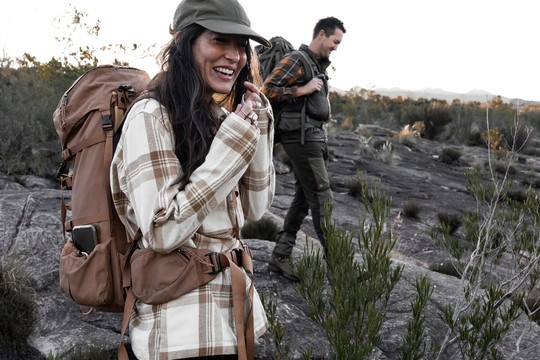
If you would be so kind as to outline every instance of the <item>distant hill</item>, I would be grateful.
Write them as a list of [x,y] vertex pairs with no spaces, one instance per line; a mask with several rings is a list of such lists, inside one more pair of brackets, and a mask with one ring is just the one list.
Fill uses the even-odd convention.
[[[393,87],[395,88],[378,88],[374,89],[375,92],[381,95],[395,98],[399,96],[408,97],[416,100],[420,98],[445,100],[450,104],[454,99],[458,99],[464,102],[470,102],[474,101],[483,102],[489,101],[498,96],[483,90],[475,89],[465,93],[459,93],[446,91],[438,88],[428,88],[421,90],[407,90]],[[527,105],[540,105],[540,101],[535,101],[505,97],[501,95],[501,99],[505,102],[516,106],[519,104],[520,106]],[[363,89],[359,87],[353,87],[350,91],[359,92]],[[332,88],[331,91],[335,91],[339,93],[346,93],[348,92],[338,89]]]

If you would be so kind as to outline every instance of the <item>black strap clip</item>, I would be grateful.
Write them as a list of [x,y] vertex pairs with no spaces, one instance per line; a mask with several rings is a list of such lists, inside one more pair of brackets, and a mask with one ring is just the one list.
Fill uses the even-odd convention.
[[220,257],[220,254],[216,252],[213,252],[205,255],[209,257],[211,265],[212,265],[212,272],[209,273],[213,275],[218,273],[222,271],[223,269]]
[[113,130],[114,128],[113,120],[111,115],[103,115],[101,119],[102,121],[102,127],[106,133],[107,132]]
[[66,162],[64,160],[60,165],[56,172],[55,176],[57,180],[62,181],[68,176],[68,167]]

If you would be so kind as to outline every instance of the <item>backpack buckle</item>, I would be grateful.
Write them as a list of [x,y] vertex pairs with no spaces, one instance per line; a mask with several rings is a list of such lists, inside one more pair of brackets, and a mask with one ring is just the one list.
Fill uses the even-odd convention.
[[223,269],[220,257],[220,254],[216,252],[213,252],[206,255],[210,259],[210,263],[212,267],[212,271],[209,273],[212,275],[216,274],[222,271]]
[[238,248],[231,250],[232,259],[234,263],[240,267],[242,267],[242,256],[243,250],[239,248]]
[[117,90],[121,92],[131,94],[135,94],[136,91],[135,90],[133,87],[134,86],[124,84],[123,85],[119,85]]
[[67,168],[67,164],[66,162],[62,162],[57,170],[55,175],[57,180],[58,180],[62,181],[64,178],[68,176]]
[[111,115],[104,115],[101,117],[102,123],[102,127],[106,132],[109,131],[113,130],[114,126],[113,122],[112,117]]

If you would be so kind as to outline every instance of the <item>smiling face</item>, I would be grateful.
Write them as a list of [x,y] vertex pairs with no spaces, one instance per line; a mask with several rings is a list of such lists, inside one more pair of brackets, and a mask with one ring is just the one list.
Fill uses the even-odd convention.
[[333,51],[337,50],[342,41],[344,33],[340,28],[336,28],[333,35],[326,36],[324,30],[321,30],[316,38],[314,38],[310,46],[310,49],[323,58],[328,59]]
[[343,32],[340,28],[336,28],[334,34],[331,35],[327,37],[324,37],[323,46],[322,45],[323,51],[323,56],[328,57],[329,57],[332,52],[336,50],[341,43],[343,38]]
[[224,94],[230,93],[237,78],[240,72],[247,63],[247,56],[246,51],[248,44],[248,38],[241,36],[216,33],[206,29],[196,40],[193,45],[193,52],[196,65],[209,91],[210,96],[215,93]]

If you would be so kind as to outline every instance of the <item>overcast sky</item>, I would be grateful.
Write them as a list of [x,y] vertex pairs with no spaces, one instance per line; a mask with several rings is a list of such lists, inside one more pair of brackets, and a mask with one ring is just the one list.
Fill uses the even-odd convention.
[[[336,16],[344,22],[347,32],[339,49],[330,56],[335,71],[330,71],[331,86],[345,90],[358,86],[369,89],[398,87],[409,90],[436,88],[461,93],[477,89],[506,97],[540,101],[540,52],[537,45],[540,27],[538,22],[539,6],[535,0],[368,0],[325,1],[313,0],[274,0],[270,2],[240,0],[253,23],[251,27],[267,38],[277,35],[286,36],[296,47],[303,43],[309,43],[315,22],[322,17]],[[87,13],[89,22],[101,21],[101,38],[103,42],[163,46],[169,39],[168,30],[178,1],[156,1],[145,3],[119,1],[87,0],[28,0],[4,2],[0,14],[0,49],[11,58],[19,57],[26,51],[45,63],[53,56],[59,58],[63,51],[53,37],[61,33],[54,25],[54,19],[65,14],[71,4],[78,10]],[[142,67],[152,74],[157,70],[153,57],[144,61],[135,58],[126,60],[132,65]]]

